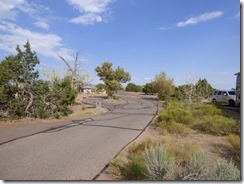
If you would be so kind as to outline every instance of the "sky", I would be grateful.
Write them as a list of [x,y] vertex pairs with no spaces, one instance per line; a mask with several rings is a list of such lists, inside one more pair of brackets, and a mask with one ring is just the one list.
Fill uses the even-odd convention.
[[0,0],[0,61],[10,54],[17,54],[15,49],[17,44],[21,47],[29,40],[32,50],[36,51],[40,61],[38,69],[42,78],[42,70],[55,71],[61,74],[67,69],[65,64],[60,59],[58,54],[73,65],[76,53],[79,53],[80,72],[89,73],[90,77],[86,80],[94,84],[100,83],[94,68],[106,61],[112,62],[114,69],[121,65],[132,77],[131,82],[141,85],[152,81],[157,73],[165,72],[168,78],[173,78],[176,86],[192,82],[196,82],[201,78],[206,78],[215,89],[228,89],[235,88],[235,73],[240,71],[240,1],[236,0],[50,0]]

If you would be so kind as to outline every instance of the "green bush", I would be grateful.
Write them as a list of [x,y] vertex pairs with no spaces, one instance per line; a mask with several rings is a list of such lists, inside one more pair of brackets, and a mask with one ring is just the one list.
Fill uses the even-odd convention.
[[216,115],[214,116],[208,116],[204,117],[203,122],[196,125],[195,124],[195,128],[205,133],[207,133],[215,135],[227,135],[236,130],[236,128],[238,125],[238,124],[234,119],[222,116]]
[[129,160],[129,162],[125,165],[126,169],[126,175],[125,175],[127,179],[134,180],[141,180],[146,178],[147,172],[147,168],[145,163],[143,159],[141,158],[143,157],[133,156],[131,160]]
[[193,113],[194,116],[201,117],[209,115],[208,116],[222,115],[224,114],[221,109],[217,108],[215,105],[211,104],[202,104],[202,105],[194,109],[192,113]]
[[144,158],[147,169],[148,174],[147,175],[148,179],[153,180],[165,180],[165,179],[169,180],[173,180],[174,178],[174,171],[175,159],[170,154],[163,146],[159,145],[156,146],[152,147],[151,146],[148,150],[146,147],[144,154]]
[[144,161],[142,157],[134,156],[127,162],[126,162],[118,158],[115,159],[111,162],[110,163],[108,168],[111,173],[123,179],[137,180],[141,180],[146,179],[147,171],[147,169]]
[[240,180],[240,172],[236,167],[232,161],[228,162],[230,163],[226,163],[226,161],[222,160],[217,160],[213,165],[212,167],[209,167],[208,177],[206,178],[209,180]]
[[126,87],[125,91],[132,92],[141,92],[142,91],[142,87],[133,83],[128,83]]
[[168,123],[169,122],[174,122],[172,121],[179,123],[186,124],[190,124],[192,122],[193,118],[190,112],[181,108],[174,108],[176,109],[171,109],[158,116],[157,121],[157,122],[161,122],[163,121]]

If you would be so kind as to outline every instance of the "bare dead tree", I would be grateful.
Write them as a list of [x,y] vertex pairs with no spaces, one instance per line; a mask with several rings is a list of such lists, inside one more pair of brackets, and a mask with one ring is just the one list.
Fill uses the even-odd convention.
[[81,75],[79,71],[80,69],[79,65],[82,64],[78,62],[78,52],[76,52],[76,55],[73,67],[71,67],[71,66],[62,56],[58,54],[59,58],[65,63],[68,68],[68,72],[72,73],[71,74],[71,86],[73,90],[76,86],[77,88],[77,83],[84,83],[85,78],[89,75],[87,74],[85,74]]

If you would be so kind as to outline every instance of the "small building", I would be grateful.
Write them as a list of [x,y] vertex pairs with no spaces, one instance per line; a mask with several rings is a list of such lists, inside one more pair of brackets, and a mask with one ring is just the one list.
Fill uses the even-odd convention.
[[92,92],[93,86],[89,85],[86,85],[81,88],[81,92],[88,94]]

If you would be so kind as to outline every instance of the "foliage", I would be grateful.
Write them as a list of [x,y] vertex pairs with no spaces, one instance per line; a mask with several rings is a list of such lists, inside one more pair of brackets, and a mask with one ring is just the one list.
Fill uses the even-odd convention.
[[188,110],[181,108],[176,108],[178,107],[170,109],[164,111],[163,113],[158,116],[157,121],[158,122],[163,122],[170,123],[175,122],[183,124],[190,124],[192,122],[193,118],[191,114]]
[[153,180],[159,180],[172,179],[174,174],[174,170],[175,158],[171,156],[167,150],[163,146],[157,145],[158,146],[150,147],[148,150],[146,147],[144,154],[144,158],[147,168],[148,176],[147,174],[148,179]]
[[202,119],[203,117],[207,116],[224,115],[223,111],[219,108],[215,106],[217,105],[209,104],[204,104],[200,105],[201,106],[194,108],[196,109],[193,109],[192,113],[194,117],[197,117]]
[[173,78],[167,78],[166,73],[164,72],[159,73],[161,74],[156,75],[153,83],[152,86],[158,94],[158,99],[161,100],[165,100],[169,98],[174,94],[174,90],[175,88],[173,84]]
[[235,131],[235,130],[238,125],[238,123],[233,119],[227,117],[216,115],[214,116],[210,115],[212,116],[208,116],[204,117],[203,122],[200,123],[195,125],[195,128],[205,133],[207,133],[215,135],[227,135]]
[[148,95],[151,94],[151,95],[157,92],[155,90],[153,87],[153,82],[150,83],[147,83],[143,86],[142,91],[143,92]]
[[206,99],[210,98],[213,94],[215,89],[211,86],[206,79],[199,79],[199,81],[195,84],[187,84],[181,85],[175,88],[175,97],[179,100],[187,100],[188,102],[192,100],[197,100]]
[[199,146],[195,143],[197,142],[189,142],[181,146],[171,145],[167,146],[167,149],[172,156],[174,156],[176,165],[179,166],[185,166],[189,160],[192,155],[199,149]]
[[23,52],[17,45],[17,54],[6,57],[0,64],[0,91],[1,95],[0,102],[0,117],[9,117],[14,118],[27,117],[25,116],[32,117],[45,118],[51,116],[59,117],[61,115],[66,115],[68,112],[68,106],[73,103],[76,95],[76,91],[71,89],[71,82],[70,78],[65,77],[64,79],[60,79],[56,77],[54,77],[51,83],[49,82],[38,79],[39,77],[38,71],[36,69],[36,65],[39,64],[39,60],[35,52],[31,50],[30,42],[27,42],[24,46],[25,50]]
[[182,180],[205,180],[206,178],[206,169],[208,168],[207,165],[207,153],[202,151],[197,151],[192,154],[187,163],[183,168],[183,176]]
[[142,87],[133,83],[128,83],[126,87],[125,91],[132,92],[141,92],[142,91]]
[[151,146],[149,145],[154,145],[154,143],[149,139],[146,140],[139,143],[134,143],[129,149],[129,154],[133,156],[133,155],[142,156],[145,149],[145,148]]
[[195,90],[197,98],[207,99],[210,98],[213,94],[215,90],[208,82],[206,79],[199,79],[199,80],[195,85]]
[[226,163],[226,161],[222,160],[217,160],[213,165],[212,167],[209,167],[208,177],[206,178],[209,180],[240,180],[240,172],[236,167],[232,161],[228,162],[230,163]]
[[239,135],[231,134],[229,136],[228,134],[227,140],[229,141],[233,148],[237,150],[238,152],[240,149],[240,136]]
[[128,162],[123,161],[122,159],[118,158],[115,159],[111,162],[110,163],[108,168],[111,173],[124,179],[137,180],[142,180],[146,178],[147,170],[144,160],[140,157],[134,155],[131,158]]
[[96,89],[98,92],[104,90],[105,89],[105,85],[101,83],[100,83],[96,85]]
[[105,85],[105,89],[107,92],[109,98],[113,98],[115,94],[118,90],[122,89],[121,83],[125,83],[129,81],[130,81],[131,78],[129,73],[124,71],[124,69],[120,67],[119,67],[115,70],[112,69],[112,63],[108,62],[104,62],[101,67],[99,66],[95,68],[95,70],[100,78],[100,80],[103,80]]

